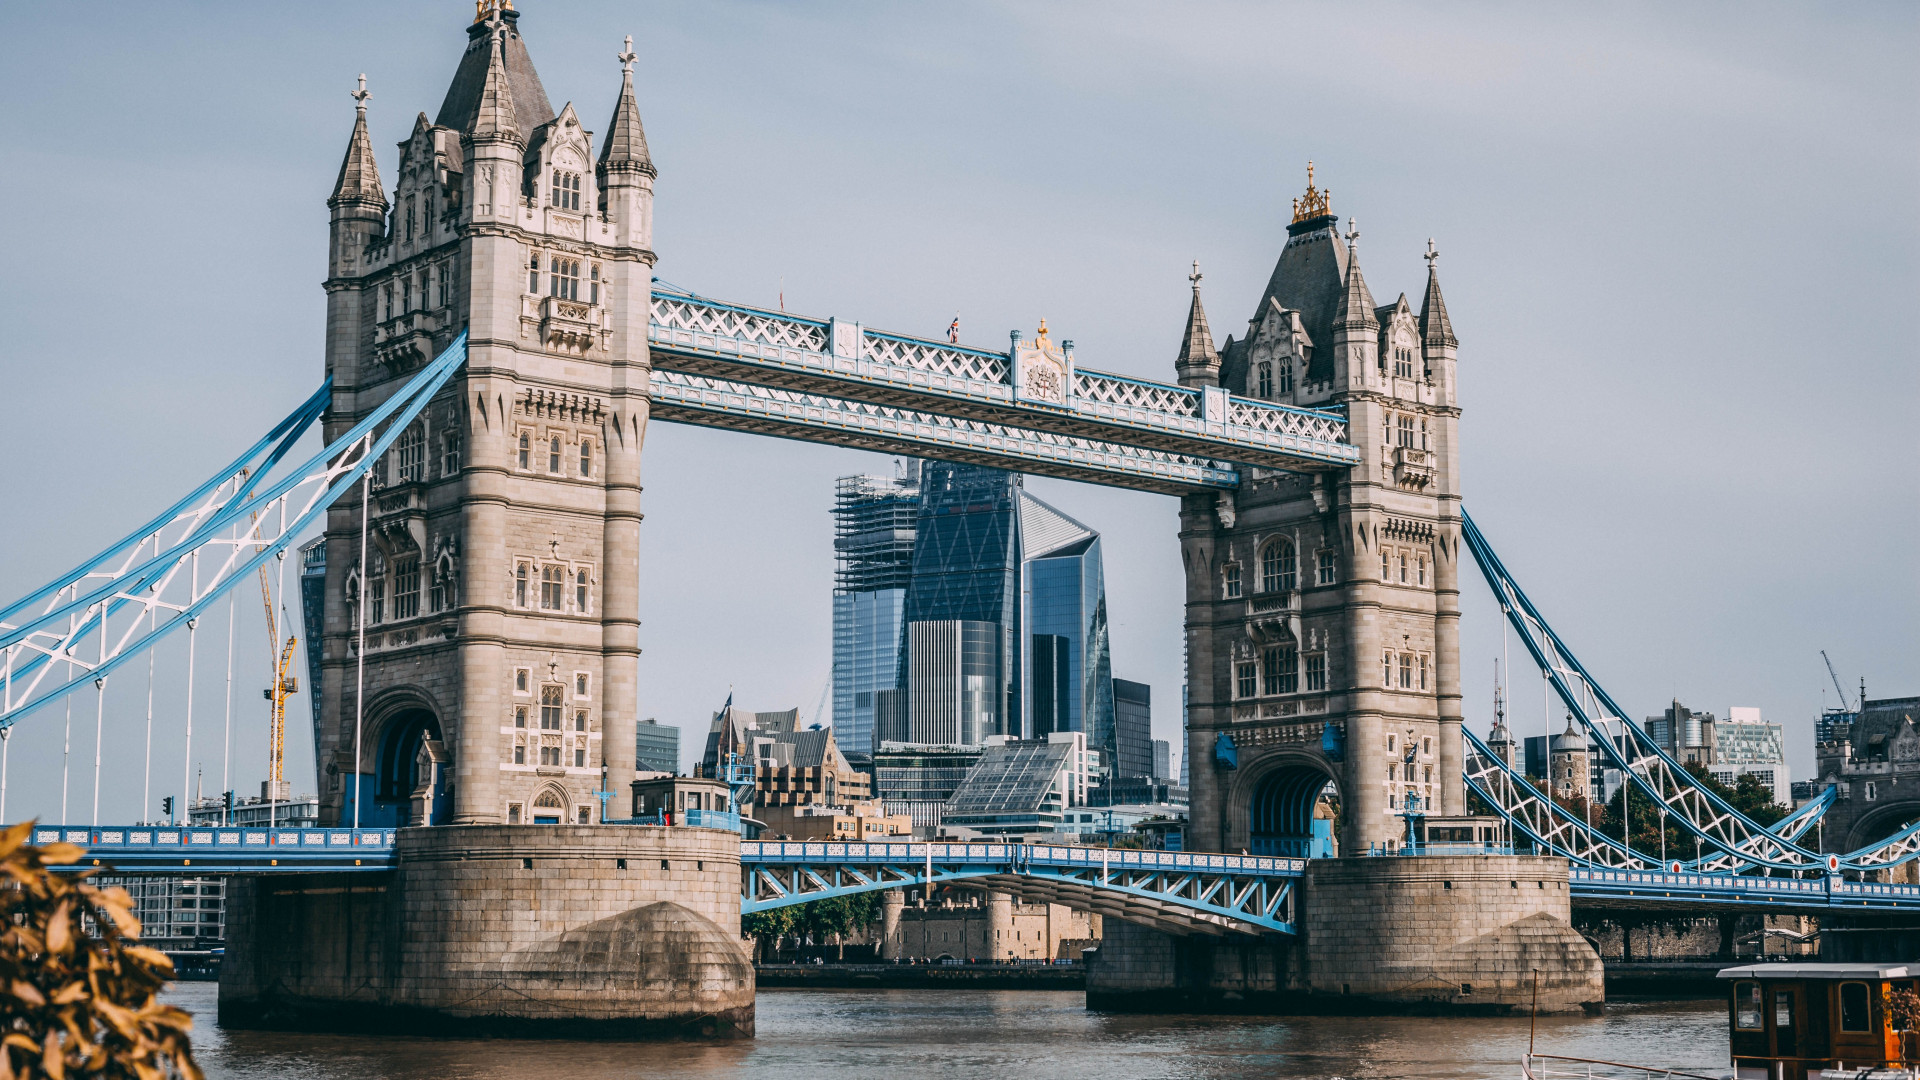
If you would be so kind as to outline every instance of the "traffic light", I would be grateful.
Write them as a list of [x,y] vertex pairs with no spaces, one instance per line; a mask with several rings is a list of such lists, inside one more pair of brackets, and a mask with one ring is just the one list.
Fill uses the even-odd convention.
[[174,799],[171,795],[163,798],[163,812],[170,824],[173,819],[173,813]]

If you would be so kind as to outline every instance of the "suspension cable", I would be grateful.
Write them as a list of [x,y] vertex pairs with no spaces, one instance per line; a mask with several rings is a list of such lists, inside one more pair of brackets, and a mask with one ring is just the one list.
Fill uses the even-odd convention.
[[[143,773],[143,791],[139,821],[145,822],[150,806],[154,687],[155,683],[155,650],[149,648],[149,681],[146,705],[146,731]],[[157,619],[157,608],[149,608],[150,635]]]
[[[180,802],[183,820],[190,821],[190,812],[187,799],[191,791],[192,763],[191,751],[196,648],[197,617],[189,617],[188,622],[188,674],[186,696],[185,727],[185,738],[182,794]],[[198,568],[199,554],[197,550],[193,554],[189,597],[198,597]]]
[[233,791],[230,779],[234,627],[237,611],[236,607],[237,593],[229,591],[229,611],[226,668],[225,731],[223,745],[222,798],[222,824],[231,825],[231,809],[227,795]]
[[360,828],[362,734],[364,717],[364,680],[365,632],[367,613],[367,567],[368,521],[371,469],[362,473],[362,513],[358,583],[357,629],[358,639],[356,654],[356,707],[353,768],[353,826],[356,831]]

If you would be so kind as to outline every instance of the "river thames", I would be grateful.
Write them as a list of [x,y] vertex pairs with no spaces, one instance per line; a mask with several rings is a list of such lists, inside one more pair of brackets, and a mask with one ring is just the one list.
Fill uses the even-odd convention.
[[[604,1077],[680,1077],[797,1080],[935,1076],[1112,1080],[1167,1078],[1284,1078],[1288,1080],[1511,1080],[1528,1045],[1528,1018],[1262,1018],[1090,1014],[1079,991],[763,990],[758,997],[757,1039],[724,1044],[568,1042],[343,1036],[222,1031],[214,1021],[217,987],[211,983],[182,983],[167,998],[195,1013],[196,1056],[212,1080],[491,1080],[593,1080]],[[1726,1005],[1717,1001],[1618,1002],[1602,1018],[1541,1017],[1538,1030],[1539,1052],[1717,1071],[1728,1067]]]

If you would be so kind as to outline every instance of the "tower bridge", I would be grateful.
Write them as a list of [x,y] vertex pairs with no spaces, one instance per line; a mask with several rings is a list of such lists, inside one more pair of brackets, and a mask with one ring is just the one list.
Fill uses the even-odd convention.
[[[56,823],[39,830],[86,846],[86,866],[237,875],[222,1004],[233,1023],[374,1025],[398,1016],[441,1023],[601,1024],[611,1031],[752,1030],[752,972],[737,944],[740,913],[827,896],[954,882],[1110,913],[1089,993],[1109,1002],[1240,998],[1519,1007],[1536,966],[1544,1006],[1574,1009],[1600,1000],[1598,958],[1567,922],[1571,905],[1920,913],[1916,888],[1883,879],[1920,855],[1920,826],[1895,822],[1846,851],[1815,851],[1804,839],[1830,799],[1768,829],[1694,783],[1605,693],[1506,570],[1460,503],[1458,351],[1430,244],[1420,302],[1377,303],[1361,268],[1359,234],[1309,176],[1270,279],[1243,332],[1215,343],[1196,271],[1170,383],[1099,372],[1042,326],[994,351],[725,302],[655,281],[653,165],[635,96],[629,44],[606,133],[596,142],[571,104],[550,105],[510,5],[483,2],[444,102],[401,143],[394,186],[383,184],[368,131],[364,87],[331,197],[324,383],[311,400],[175,505],[0,613],[0,730],[90,692],[171,634],[193,639],[196,615],[318,526],[326,570],[313,584],[320,830],[203,829]],[[1193,795],[1186,854],[1002,845],[756,843],[722,830],[603,824],[606,802],[633,780],[638,668],[641,450],[654,419],[969,462],[1179,497]],[[1602,835],[1533,786],[1503,753],[1462,728],[1459,632],[1462,555],[1478,568],[1546,681],[1630,784],[1701,842],[1695,860],[1667,862]],[[1412,857],[1306,859],[1316,803],[1330,786],[1339,798],[1339,850]],[[1411,820],[1457,844],[1407,845]],[[291,449],[316,425],[326,448],[302,460]],[[1428,927],[1417,946],[1397,936],[1408,923]]]

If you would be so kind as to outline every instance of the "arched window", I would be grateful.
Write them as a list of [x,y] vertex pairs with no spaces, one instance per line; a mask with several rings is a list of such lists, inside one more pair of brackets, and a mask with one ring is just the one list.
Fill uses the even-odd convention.
[[1291,361],[1282,361],[1279,366],[1279,384],[1278,389],[1281,394],[1290,394],[1293,390],[1293,377]]
[[528,607],[529,567],[527,563],[523,562],[518,564],[515,571],[514,588],[515,606],[523,608]]
[[541,691],[540,724],[542,730],[557,731],[562,730],[562,721],[564,686],[555,685],[543,685]]
[[423,423],[416,422],[408,427],[397,441],[394,452],[398,480],[403,483],[424,481],[426,477],[426,440]]
[[549,453],[548,470],[550,474],[557,475],[561,473],[561,439],[558,435],[550,437],[549,443]]
[[518,467],[525,470],[530,468],[530,434],[523,431],[519,434],[517,443],[518,461]]
[[1272,364],[1263,362],[1258,366],[1257,381],[1257,395],[1264,398],[1271,397],[1273,393]]
[[557,793],[549,789],[541,792],[536,798],[534,805],[536,809],[564,809],[564,803]]
[[550,259],[549,268],[550,274],[549,291],[552,296],[562,299],[571,300],[579,300],[580,272],[580,262],[576,259],[567,259],[556,256]]
[[579,614],[588,614],[590,609],[589,600],[589,570],[582,568],[575,573],[576,609]]
[[539,287],[540,261],[537,251],[530,258],[528,269],[528,292],[537,295],[540,291]]
[[559,611],[563,609],[564,584],[567,573],[564,567],[551,565],[541,568],[540,608],[544,610]]
[[579,466],[579,475],[583,478],[591,478],[593,469],[593,450],[591,441],[583,438],[580,445]]
[[1263,592],[1276,592],[1293,591],[1296,583],[1296,564],[1294,547],[1289,540],[1283,538],[1272,541],[1261,552],[1261,579]]
[[579,174],[554,168],[552,175],[550,201],[554,208],[579,211],[581,203],[581,179]]

